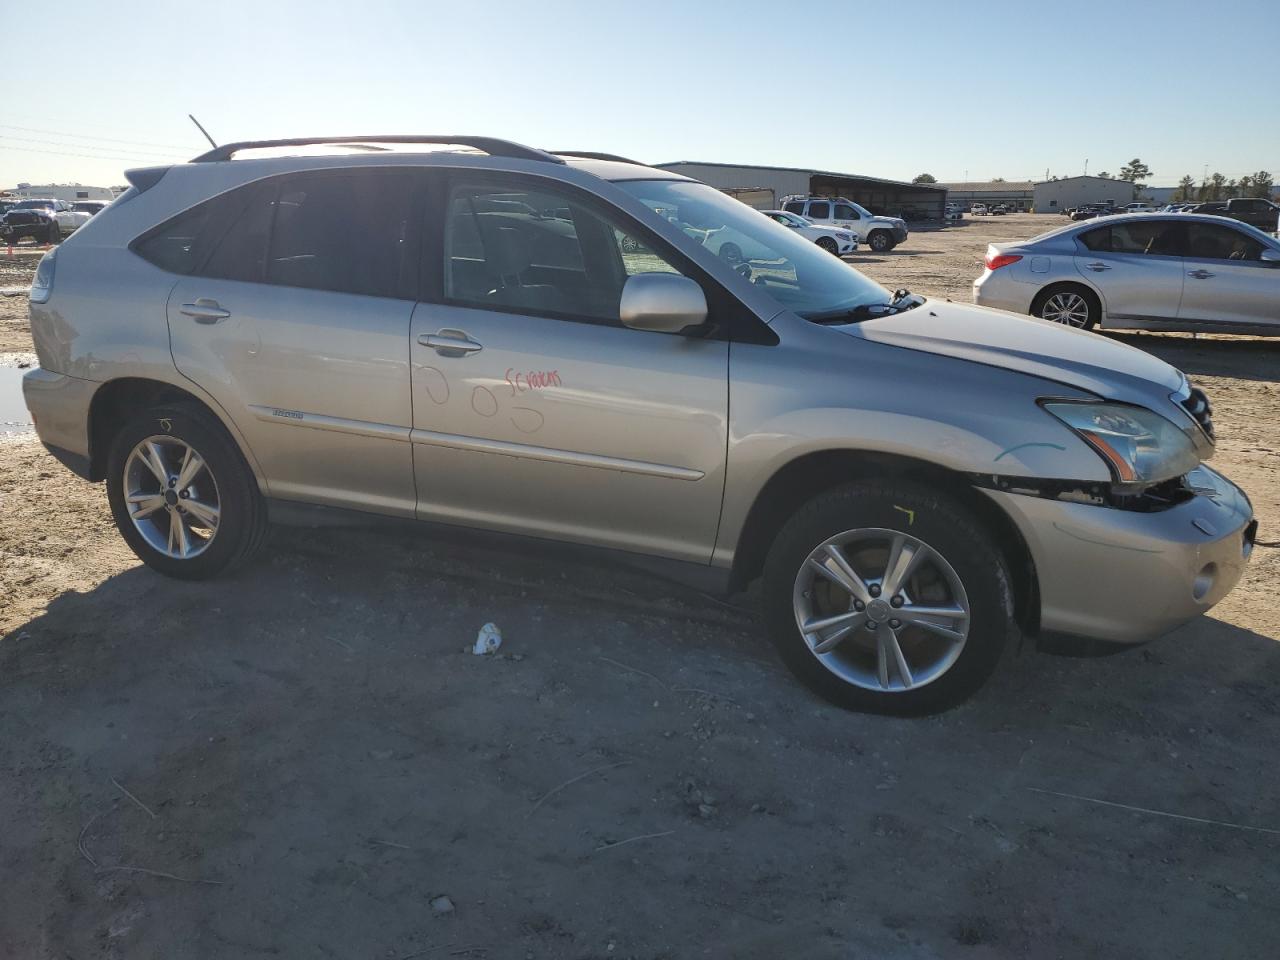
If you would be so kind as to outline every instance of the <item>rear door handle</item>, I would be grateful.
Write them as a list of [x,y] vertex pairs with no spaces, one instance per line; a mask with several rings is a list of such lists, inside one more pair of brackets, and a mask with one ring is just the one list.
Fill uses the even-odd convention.
[[1111,269],[1111,265],[1096,261],[1085,265],[1091,270],[1097,272],[1105,271]]
[[483,350],[482,344],[472,339],[463,331],[452,329],[443,329],[435,334],[424,334],[419,336],[418,340],[420,344],[431,348],[441,355],[459,357],[468,355]]
[[1212,277],[1216,274],[1203,269],[1196,269],[1198,270],[1188,272],[1188,276],[1198,279],[1207,279]]
[[230,312],[222,308],[215,300],[207,298],[198,298],[195,302],[182,304],[179,310],[182,314],[193,318],[197,322],[203,324],[214,324],[231,316]]

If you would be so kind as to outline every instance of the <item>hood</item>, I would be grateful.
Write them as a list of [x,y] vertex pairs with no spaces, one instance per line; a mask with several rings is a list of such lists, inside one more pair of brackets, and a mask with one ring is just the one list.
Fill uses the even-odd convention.
[[928,299],[915,309],[839,328],[849,333],[876,342],[1013,370],[1080,389],[1104,398],[1147,405],[1167,402],[1168,396],[1182,387],[1183,376],[1176,368],[1145,352],[1102,336],[1043,320],[999,310]]

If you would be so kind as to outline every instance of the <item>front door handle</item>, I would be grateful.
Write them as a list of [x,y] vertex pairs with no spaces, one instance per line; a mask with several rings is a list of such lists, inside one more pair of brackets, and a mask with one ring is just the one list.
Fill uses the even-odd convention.
[[435,334],[424,334],[419,336],[418,340],[420,344],[431,348],[443,356],[461,357],[483,350],[482,344],[472,339],[463,331],[452,329],[443,329]]
[[1196,269],[1198,270],[1188,272],[1188,276],[1198,279],[1207,279],[1213,277],[1215,274],[1209,271],[1202,269]]
[[1111,265],[1096,261],[1086,264],[1089,269],[1095,272],[1102,272],[1111,269]]
[[206,324],[214,324],[231,316],[230,312],[222,308],[215,300],[207,298],[198,298],[195,302],[182,304],[179,310],[182,314],[193,318],[197,323]]

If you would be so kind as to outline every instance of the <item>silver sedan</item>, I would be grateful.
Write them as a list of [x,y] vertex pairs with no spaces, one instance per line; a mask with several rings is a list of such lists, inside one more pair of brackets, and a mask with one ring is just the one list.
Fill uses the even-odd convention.
[[973,302],[1087,329],[1096,328],[1203,331],[1280,335],[1280,241],[1250,226],[1228,218],[1187,214],[1167,215],[1131,214],[1101,218],[1062,228],[1021,243],[989,244],[983,274],[973,284]]

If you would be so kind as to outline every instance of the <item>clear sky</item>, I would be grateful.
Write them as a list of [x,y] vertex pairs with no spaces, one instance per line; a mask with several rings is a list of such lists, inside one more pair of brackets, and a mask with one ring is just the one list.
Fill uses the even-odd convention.
[[1231,178],[1265,168],[1280,177],[1280,6],[1273,0],[983,2],[939,0],[885,2],[597,0],[417,0],[218,0],[214,3],[65,0],[12,31],[31,40],[0,98],[0,185],[29,182],[121,183],[124,168],[187,159],[207,146],[186,117],[192,111],[219,140],[358,133],[468,133],[500,136],[547,148],[603,150],[654,163],[680,159],[811,167],[906,179],[927,171],[941,180],[1028,179],[1118,169],[1135,155],[1151,166],[1155,186],[1217,170]]

